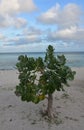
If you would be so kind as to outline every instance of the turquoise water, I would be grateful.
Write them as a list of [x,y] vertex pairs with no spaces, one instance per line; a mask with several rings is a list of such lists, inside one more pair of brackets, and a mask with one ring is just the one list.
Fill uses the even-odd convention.
[[[21,55],[27,55],[29,57],[35,57],[36,58],[40,56],[40,57],[44,58],[45,54],[46,53],[40,52],[32,52],[28,53],[24,52],[25,53],[0,53],[0,70],[9,70],[14,69],[17,67],[15,66],[18,60],[18,56]],[[59,55],[64,54],[67,60],[67,64],[71,67],[84,67],[84,52],[71,52],[73,53],[69,52],[64,53],[66,52],[61,53],[63,52],[58,53],[60,52],[56,53],[55,54],[55,55]]]

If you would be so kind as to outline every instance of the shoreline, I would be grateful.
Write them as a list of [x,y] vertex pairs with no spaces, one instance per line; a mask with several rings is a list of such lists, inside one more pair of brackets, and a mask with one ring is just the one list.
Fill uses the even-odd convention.
[[[18,68],[14,67],[10,69],[0,69],[0,71],[6,71],[17,70],[17,69]],[[76,67],[75,66],[71,66],[67,65],[71,68],[74,69],[84,68],[84,66],[80,66]]]
[[45,100],[36,105],[36,104],[24,102],[20,101],[22,100],[14,94],[15,88],[15,86],[19,83],[18,76],[18,71],[16,70],[0,70],[0,130],[28,130],[26,129],[31,130],[54,130],[84,130],[84,67],[72,67],[72,70],[76,71],[76,73],[74,81],[70,82],[70,87],[65,87],[65,92],[55,92],[54,95],[53,105],[56,112],[57,122],[58,124],[55,123],[51,124],[42,118],[40,112],[42,109],[45,110],[47,106],[47,100]]

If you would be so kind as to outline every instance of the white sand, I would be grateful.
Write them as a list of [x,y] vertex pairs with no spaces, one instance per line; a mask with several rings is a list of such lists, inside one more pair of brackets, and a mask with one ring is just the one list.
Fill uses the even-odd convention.
[[54,104],[54,109],[56,112],[57,119],[56,120],[56,125],[55,123],[51,124],[44,120],[41,116],[39,112],[41,109],[45,109],[47,104],[46,100],[36,105],[32,103],[23,102],[14,94],[15,86],[19,83],[18,79],[18,75],[17,71],[12,70],[10,71],[0,71],[0,130],[50,130],[84,130],[84,68],[73,68],[74,71],[75,69],[77,73],[74,81],[70,83],[71,85],[70,87],[65,89],[67,91],[63,92],[56,92],[54,95],[54,101],[53,106]]

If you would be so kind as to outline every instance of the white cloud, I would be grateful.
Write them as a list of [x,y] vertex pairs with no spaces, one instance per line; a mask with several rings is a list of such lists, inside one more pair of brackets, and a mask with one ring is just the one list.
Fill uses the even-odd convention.
[[50,34],[52,38],[57,39],[63,39],[61,38],[66,39],[69,38],[67,39],[74,37],[72,36],[76,33],[77,29],[76,27],[72,27],[70,28],[63,29],[56,31],[55,31],[51,33]]
[[5,39],[5,37],[1,32],[0,35],[0,41]]
[[24,19],[19,17],[17,18],[16,18],[14,22],[14,26],[17,28],[25,27],[27,24],[27,23],[26,19]]
[[68,3],[70,4],[68,4],[61,8],[62,7],[58,4],[57,4],[44,13],[43,13],[39,16],[37,20],[42,23],[48,25],[48,24],[52,25],[56,25],[57,28],[56,31],[51,31],[49,32],[47,37],[48,41],[55,41],[53,42],[59,41],[57,42],[62,41],[64,43],[70,44],[68,43],[83,43],[84,41],[84,28],[80,28],[80,26],[82,23],[81,24],[81,19],[82,11],[78,5],[76,4]]
[[29,35],[31,36],[20,37],[16,37],[9,39],[5,42],[4,46],[22,46],[33,43],[40,43],[41,41],[41,39],[36,35]]
[[[24,0],[26,1],[20,0],[0,0],[0,29],[2,33],[0,33],[0,46],[3,46],[4,51],[6,47],[7,48],[20,48],[26,46],[32,49],[32,47],[36,47],[35,49],[37,50],[42,49],[42,45],[43,46],[43,50],[48,46],[46,45],[50,44],[56,45],[57,48],[61,48],[62,49],[66,47],[72,47],[73,45],[79,45],[80,43],[84,43],[84,28],[81,23],[81,27],[80,25],[80,21],[81,13],[80,7],[76,4],[68,4],[63,7],[60,6],[60,4],[57,4],[48,10],[44,13],[41,14],[37,19],[39,22],[49,26],[43,26],[38,25],[38,23],[33,22],[34,19],[35,21],[35,16],[38,14],[35,14],[31,16],[32,18],[29,18],[29,21],[27,15],[31,12],[36,10],[37,9],[35,4],[34,4],[33,0]],[[32,26],[28,25],[31,27],[25,26],[30,23],[34,25],[35,26]],[[41,27],[39,28],[37,28],[37,26]],[[9,28],[9,27],[13,27],[14,28]],[[79,43],[77,44],[73,44],[75,43]],[[33,20],[31,21],[30,21],[31,19]],[[5,36],[3,35],[4,33],[5,35]],[[53,27],[51,26],[54,25]],[[24,14],[25,12],[25,16]],[[3,28],[4,26],[4,30]]]
[[59,15],[60,5],[59,4],[55,4],[57,5],[53,7],[46,12],[41,14],[38,18],[37,20],[41,22],[41,23],[48,24],[56,24],[58,21]]
[[8,0],[1,0],[0,3],[0,14],[3,14],[1,15],[5,14],[8,15],[6,14],[11,15],[15,15],[16,13],[27,12],[31,12],[37,9],[36,8],[36,7],[32,0],[24,0],[26,1],[20,0],[10,0],[12,1]]
[[19,46],[30,44],[33,43],[38,43],[42,42],[42,39],[41,39],[43,32],[41,29],[33,27],[34,26],[31,26],[28,28],[23,29],[22,33],[21,34],[17,34],[16,36],[6,39],[4,46],[13,46],[11,45],[16,46],[20,45]]
[[18,0],[19,6],[20,4],[19,11],[22,12],[31,12],[37,9],[37,8],[33,2],[32,0],[24,0],[26,1],[22,0]]
[[78,5],[74,4],[67,4],[64,8],[60,8],[62,7],[58,4],[55,4],[57,5],[53,7],[46,12],[40,15],[37,20],[42,23],[45,24],[55,24],[59,26],[60,27],[64,28],[65,27],[69,27],[77,24],[81,21],[80,20],[81,11]]
[[0,45],[1,43],[0,47],[2,44],[4,49],[5,48],[8,47],[6,48],[11,47],[11,48],[16,46],[20,47],[21,46],[27,46],[32,44],[36,44],[39,45],[37,44],[42,42],[42,38],[41,38],[43,34],[43,31],[40,29],[33,26],[31,26],[27,28],[23,28],[21,32],[19,30],[19,34],[17,31],[17,34],[8,33],[10,34],[8,35],[7,36],[4,32],[5,35],[4,36],[1,32],[0,35]]
[[39,35],[39,36],[44,32],[42,30],[36,27],[32,26],[28,27],[30,28],[26,28],[23,30],[23,34],[26,35],[30,35],[34,34],[35,35]]
[[13,27],[18,28],[25,27],[27,24],[28,23],[26,19],[19,17],[15,17],[5,16],[4,18],[3,16],[1,20],[0,18],[0,28]]
[[73,27],[63,29],[56,31],[50,32],[48,35],[48,39],[52,41],[59,41],[57,40],[69,43],[71,42],[78,43],[83,43],[84,41],[84,29],[81,29],[75,26],[71,26]]
[[1,0],[0,3],[0,27],[5,27],[14,26],[14,24],[16,28],[17,27],[24,26],[24,25],[26,22],[26,20],[21,18],[17,18],[19,14],[24,13],[24,12],[29,13],[36,10],[36,7],[32,0],[24,0],[26,1],[20,0],[10,0],[12,1],[8,0]]
[[12,1],[8,0],[1,0],[0,3],[0,14],[3,15],[11,15],[16,13],[17,11],[18,13],[19,8],[19,4],[17,0],[10,0]]

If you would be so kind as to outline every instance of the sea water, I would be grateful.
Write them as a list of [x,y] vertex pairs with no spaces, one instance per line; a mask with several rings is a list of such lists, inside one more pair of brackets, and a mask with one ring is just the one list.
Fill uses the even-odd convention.
[[[0,53],[0,70],[7,70],[16,69],[16,64],[18,61],[18,56],[23,55],[27,55],[29,57],[35,57],[33,58],[42,57],[44,60],[45,54],[44,52],[24,52],[22,53]],[[57,52],[56,51],[55,56],[64,54],[67,60],[67,63],[65,63],[71,67],[84,67],[84,52]]]

